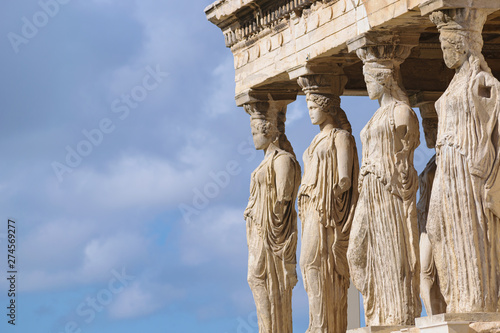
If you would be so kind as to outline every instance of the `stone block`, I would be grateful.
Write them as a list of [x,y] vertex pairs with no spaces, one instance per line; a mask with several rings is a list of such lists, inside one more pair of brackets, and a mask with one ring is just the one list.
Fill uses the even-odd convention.
[[363,327],[355,329],[347,330],[347,333],[384,333],[399,332],[399,331],[407,329],[412,328],[412,326],[399,326],[395,325],[393,326],[371,326]]
[[422,328],[428,326],[437,324],[441,324],[451,322],[465,322],[469,323],[478,322],[495,322],[500,321],[500,313],[462,313],[464,314],[456,313],[446,313],[432,316],[417,318],[416,321],[416,327]]
[[441,9],[460,8],[469,8],[488,9],[495,10],[500,9],[500,2],[497,0],[430,0],[424,2],[419,6],[422,14],[423,15],[431,14],[430,13]]
[[469,325],[469,333],[500,333],[500,322],[476,322],[478,323],[473,323]]

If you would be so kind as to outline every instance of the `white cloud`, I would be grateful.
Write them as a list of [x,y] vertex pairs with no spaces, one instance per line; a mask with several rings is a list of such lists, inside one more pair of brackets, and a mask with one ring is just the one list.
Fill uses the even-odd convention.
[[[147,207],[151,209],[163,209],[174,206],[179,202],[188,200],[192,195],[191,191],[202,179],[208,172],[204,164],[192,165],[188,168],[175,167],[166,159],[142,155],[124,155],[120,158],[109,162],[108,167],[104,170],[96,170],[92,168],[80,167],[67,177],[62,185],[55,182],[49,185],[49,193],[55,202],[66,203],[70,206],[87,209],[91,207],[99,211],[116,212],[122,209],[129,210]],[[191,151],[192,156],[196,156],[196,152]]]
[[48,270],[37,269],[35,270],[27,269],[24,274],[19,275],[20,284],[22,285],[25,292],[57,289],[62,290],[71,286],[77,285],[80,282],[76,271],[64,271],[56,272]]
[[83,257],[82,248],[94,231],[92,225],[86,221],[75,221],[59,220],[53,222],[43,223],[34,230],[30,231],[26,230],[22,230],[23,236],[18,247],[18,256],[23,259],[20,264],[20,269],[26,273],[21,275],[22,282],[24,290],[38,290],[49,289],[58,286],[64,286],[74,284],[78,279],[78,274],[76,274],[83,261]]
[[28,235],[27,242],[23,242],[20,255],[23,259],[23,263],[20,267],[24,273],[22,277],[23,290],[47,290],[77,285],[87,285],[92,283],[106,281],[109,277],[110,271],[122,267],[134,268],[144,264],[150,250],[150,245],[147,239],[143,235],[129,231],[107,235],[96,236],[100,231],[98,225],[72,222],[65,224],[61,221],[57,223],[48,223],[42,226],[39,230]]
[[153,313],[169,303],[181,297],[185,292],[176,289],[169,285],[152,284],[144,281],[141,282],[138,281],[124,289],[124,291],[117,295],[116,300],[110,305],[109,312],[111,317],[117,319],[133,318],[145,316]]
[[92,281],[98,278],[104,278],[109,275],[109,271],[114,268],[135,266],[148,257],[149,243],[142,235],[138,235],[130,233],[122,233],[103,239],[92,239],[86,246],[84,250],[85,257],[83,266],[80,271],[83,281]]
[[301,98],[296,101],[288,106],[287,113],[287,119],[286,124],[287,126],[292,124],[301,119],[305,116],[303,115],[308,115],[308,111],[307,106],[305,102],[305,99]]
[[244,262],[243,258],[247,258],[246,229],[246,225],[243,216],[243,210],[229,207],[219,206],[205,211],[191,224],[184,224],[181,237],[181,260],[183,264],[190,266],[194,266],[210,262],[214,260],[227,260],[228,265]]
[[[200,298],[207,298],[207,284],[218,290],[230,283],[246,286],[244,275],[247,253],[243,208],[229,207],[235,196],[248,193],[248,186],[234,186],[238,179],[248,180],[248,176],[231,178],[231,197],[219,196],[192,225],[158,226],[160,220],[178,214],[177,203],[192,201],[194,187],[202,188],[210,180],[209,172],[223,170],[230,159],[240,160],[242,170],[249,167],[248,156],[238,154],[234,132],[240,134],[238,119],[244,121],[245,141],[250,131],[245,113],[239,118],[226,116],[234,109],[242,113],[234,104],[234,73],[230,51],[224,48],[222,34],[202,16],[205,3],[143,1],[94,0],[76,3],[57,19],[62,29],[49,29],[27,45],[22,58],[12,59],[12,78],[7,85],[12,88],[2,103],[10,116],[2,148],[10,158],[3,168],[0,189],[6,199],[1,206],[5,213],[17,215],[25,228],[20,231],[21,285],[26,297],[41,297],[40,302],[58,308],[59,299],[106,286],[112,271],[125,267],[130,274],[137,275],[136,281],[119,294],[108,309],[113,318],[122,319],[149,315],[182,298],[187,291],[179,290],[179,285],[187,285],[189,280],[197,292],[182,300],[182,311],[195,312]],[[117,116],[109,111],[110,102],[142,81],[145,67],[157,65],[172,73],[141,107],[141,118],[128,119],[70,174],[65,175],[63,184],[58,182],[50,166],[52,159],[64,160],[66,144],[74,147],[82,138],[81,129],[94,129],[99,118]],[[213,302],[226,306],[217,313],[202,308],[200,313],[209,321],[227,310],[228,296],[220,295]],[[45,330],[58,319],[55,314],[33,324],[39,330]],[[215,273],[222,275],[221,279],[207,280],[206,276],[214,276],[213,265],[227,265]],[[167,245],[154,243],[160,234],[173,242]],[[71,314],[81,300],[77,299],[75,304],[62,305]],[[236,270],[242,279],[223,278]],[[82,29],[81,21],[95,23]],[[56,290],[53,297],[43,297]],[[209,26],[215,33],[207,33]]]
[[235,83],[235,76],[233,60],[233,56],[229,54],[212,72],[212,77],[210,81],[209,100],[207,101],[205,111],[209,116],[214,117],[222,115],[227,113],[236,111],[240,112],[243,110],[238,110],[234,101]]

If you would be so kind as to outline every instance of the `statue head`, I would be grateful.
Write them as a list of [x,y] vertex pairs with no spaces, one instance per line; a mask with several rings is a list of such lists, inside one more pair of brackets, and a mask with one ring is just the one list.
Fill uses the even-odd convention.
[[457,33],[447,31],[440,34],[441,48],[443,52],[443,56],[446,66],[451,69],[456,69],[463,65],[467,58],[467,54],[468,52],[466,44],[466,38]]
[[368,65],[364,65],[363,72],[368,94],[371,100],[375,100],[381,98],[386,88],[391,86],[393,82],[395,73],[392,69],[384,67],[377,67],[373,62]]
[[457,9],[449,9],[435,12],[431,14],[430,18],[436,25],[440,33],[440,38],[443,55],[446,66],[452,69],[456,69],[463,65],[470,54],[480,56],[483,43],[481,32],[487,16],[486,12],[477,9],[469,8],[459,8]]
[[340,106],[341,101],[339,96],[343,93],[347,78],[343,73],[342,69],[338,66],[336,74],[312,74],[301,76],[298,80],[298,84],[306,95],[306,99],[310,117],[313,125],[320,125],[326,122],[332,122],[335,127],[344,129],[351,132],[351,127],[346,115]]
[[391,44],[389,45],[369,46],[358,49],[356,52],[358,56],[363,62],[363,72],[365,79],[368,94],[371,99],[380,99],[386,91],[392,94],[401,95],[396,97],[407,99],[400,85],[401,81],[400,65],[408,56],[411,51],[411,47],[405,45]]
[[[335,103],[333,102],[337,100],[333,95],[310,93],[306,94],[306,99],[310,117],[311,121],[313,125],[320,125],[326,121],[334,121],[334,115]],[[340,98],[336,97],[338,98],[338,107],[340,106]]]
[[246,112],[251,115],[251,127],[254,144],[257,150],[263,150],[269,147],[270,144],[274,142],[278,145],[279,133],[277,119],[277,111],[271,108],[269,102],[258,102],[254,103],[251,103],[244,106]]
[[428,148],[432,149],[435,148],[437,137],[438,122],[438,118],[423,118],[422,120],[422,124],[424,132],[426,143]]

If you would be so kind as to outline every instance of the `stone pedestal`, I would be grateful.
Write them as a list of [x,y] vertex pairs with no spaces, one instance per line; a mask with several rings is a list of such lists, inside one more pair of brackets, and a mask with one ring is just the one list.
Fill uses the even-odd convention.
[[419,329],[420,333],[462,333],[477,332],[469,326],[473,323],[485,323],[500,322],[500,313],[480,313],[458,314],[448,313],[450,314],[441,314],[432,316],[417,318],[416,321],[416,328]]
[[416,319],[416,327],[421,328],[432,325],[445,323],[448,322],[466,322],[470,323],[477,322],[495,322],[500,321],[500,313],[466,313],[462,314],[456,313],[445,313],[432,316],[422,317]]
[[416,326],[371,326],[348,330],[347,333],[500,333],[500,313],[470,313],[466,314],[448,313],[418,318],[415,319]]
[[347,333],[386,333],[397,332],[405,330],[412,328],[412,326],[399,326],[396,325],[392,326],[371,326],[363,327],[355,329],[348,330]]

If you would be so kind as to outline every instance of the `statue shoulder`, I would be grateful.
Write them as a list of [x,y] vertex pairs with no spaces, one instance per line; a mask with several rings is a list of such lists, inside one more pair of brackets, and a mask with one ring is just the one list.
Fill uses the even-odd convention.
[[408,104],[404,103],[397,103],[394,108],[393,114],[394,124],[396,129],[402,126],[406,127],[407,131],[414,132],[419,132],[419,124],[417,116],[413,110]]
[[335,134],[335,140],[343,140],[347,142],[351,142],[354,141],[354,137],[353,136],[349,131],[342,129],[336,129]]
[[418,121],[418,119],[415,113],[411,107],[408,104],[404,103],[397,103],[394,108],[394,118],[396,123],[400,122],[417,121]]
[[292,154],[288,152],[283,150],[279,150],[274,157],[274,163],[275,169],[277,169],[285,171],[290,170],[294,170],[298,164],[296,157]]

